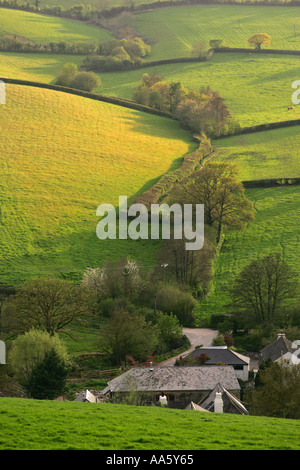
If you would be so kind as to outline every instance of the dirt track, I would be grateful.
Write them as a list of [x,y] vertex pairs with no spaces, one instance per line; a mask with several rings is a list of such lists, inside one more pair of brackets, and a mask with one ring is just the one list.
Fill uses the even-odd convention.
[[174,365],[176,359],[182,355],[184,355],[194,350],[196,345],[197,346],[201,345],[206,346],[211,346],[213,338],[217,336],[218,332],[217,330],[208,329],[204,328],[183,328],[183,334],[189,338],[191,345],[190,349],[176,356],[161,362],[157,365],[162,366],[170,366]]

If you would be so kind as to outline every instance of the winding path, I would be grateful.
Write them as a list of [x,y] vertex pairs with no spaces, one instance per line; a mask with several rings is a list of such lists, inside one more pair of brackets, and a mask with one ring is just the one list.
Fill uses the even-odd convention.
[[191,352],[195,349],[195,346],[203,345],[204,346],[209,346],[212,344],[212,340],[217,336],[218,332],[219,331],[206,328],[183,328],[183,334],[187,336],[191,343],[191,347],[186,351],[176,356],[163,361],[158,364],[160,366],[173,366],[177,358],[183,355],[185,355]]

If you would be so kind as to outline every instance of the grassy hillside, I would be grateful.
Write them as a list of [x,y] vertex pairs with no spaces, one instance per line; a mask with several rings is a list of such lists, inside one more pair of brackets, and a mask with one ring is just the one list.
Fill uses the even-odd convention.
[[224,414],[204,413],[200,412],[120,405],[67,402],[55,402],[19,399],[1,398],[1,416],[0,449],[13,450],[150,450],[281,450],[299,450],[299,421],[293,420]]
[[272,253],[280,253],[288,264],[300,275],[300,268],[298,255],[300,248],[300,228],[299,224],[300,212],[300,186],[265,189],[252,189],[246,191],[247,197],[255,203],[255,220],[243,233],[237,232],[228,232],[223,246],[215,266],[215,274],[213,284],[214,288],[212,294],[199,306],[199,314],[200,318],[209,316],[213,313],[226,312],[229,299],[226,289],[230,286],[232,281],[246,265],[256,258]]
[[[300,118],[300,110],[298,106],[292,111],[288,111],[287,107],[292,104],[291,99],[293,91],[291,84],[298,76],[300,57],[274,55],[249,57],[248,54],[216,54],[206,63],[195,63],[175,64],[144,68],[130,71],[107,73],[99,73],[103,85],[97,91],[103,94],[129,99],[133,99],[133,91],[144,73],[158,73],[170,81],[180,81],[189,89],[198,89],[202,86],[210,85],[212,89],[217,90],[225,100],[233,116],[244,126],[277,121]],[[1,53],[0,58],[1,75],[8,78],[16,78],[50,83],[54,83],[59,72],[65,63],[73,62],[80,66],[84,58],[79,56],[47,54],[31,54]]]
[[285,128],[236,136],[214,141],[213,145],[218,151],[216,158],[219,161],[225,161],[236,165],[240,171],[239,177],[242,181],[272,178],[287,178],[300,177],[300,139],[299,126],[295,127]]
[[[272,37],[271,48],[280,49],[300,49],[300,32],[299,11],[297,7],[282,8],[274,7],[237,6],[227,5],[213,5],[211,6],[185,6],[168,8],[134,16],[133,24],[136,30],[152,44],[152,58],[157,59],[190,56],[192,45],[198,41],[204,41],[208,44],[211,39],[223,39],[231,47],[249,47],[247,41],[253,34],[262,32],[268,34]],[[296,37],[294,37],[294,25],[296,25]]]
[[189,134],[181,129],[175,121],[68,94],[22,86],[7,85],[7,105],[1,106],[2,134],[0,145],[0,199],[1,207],[0,230],[0,264],[1,282],[20,281],[33,274],[46,273],[57,273],[57,270],[81,272],[87,266],[96,266],[108,259],[114,259],[129,255],[139,258],[149,265],[153,262],[158,243],[108,240],[104,243],[97,238],[95,232],[97,223],[96,210],[99,204],[106,203],[118,204],[118,196],[126,195],[130,198],[148,188],[163,174],[179,166],[183,155],[194,148]]
[[134,89],[144,73],[157,73],[163,76],[168,81],[180,81],[189,89],[198,89],[202,86],[210,86],[213,90],[217,90],[224,99],[233,116],[244,126],[277,121],[300,118],[300,110],[297,106],[292,112],[286,109],[292,104],[291,100],[293,91],[291,87],[292,83],[298,76],[300,57],[275,55],[260,56],[256,55],[250,56],[246,53],[229,53],[223,54],[219,53],[214,55],[207,63],[195,63],[175,64],[150,67],[127,72],[115,73],[106,73],[100,74],[102,81],[101,93],[132,99]]
[[98,28],[90,26],[78,21],[74,21],[60,18],[41,15],[29,12],[0,8],[0,37],[8,35],[16,35],[22,38],[28,39],[42,44],[47,43],[52,41],[57,42],[61,41],[70,42],[97,42],[109,40],[112,36],[108,31]]
[[28,80],[44,83],[55,83],[55,82],[60,71],[66,63],[75,63],[78,67],[81,65],[83,58],[82,56],[63,54],[44,54],[10,53],[0,53],[0,63],[1,77]]

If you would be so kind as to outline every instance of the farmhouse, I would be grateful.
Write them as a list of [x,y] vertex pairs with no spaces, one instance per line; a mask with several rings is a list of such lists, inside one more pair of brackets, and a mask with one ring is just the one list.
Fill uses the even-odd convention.
[[[265,362],[267,359],[271,359],[273,362],[277,362],[289,364],[295,363],[296,359],[298,363],[297,357],[295,353],[297,349],[296,342],[294,343],[287,339],[282,330],[276,340],[271,343],[265,347],[260,351],[261,357],[261,362]],[[292,361],[292,356],[294,356],[294,361]]]
[[193,358],[199,358],[201,354],[205,354],[208,358],[205,362],[205,366],[224,365],[228,365],[232,366],[238,378],[244,381],[247,381],[249,377],[249,370],[250,358],[237,353],[227,348],[227,346],[217,346],[215,347],[203,347],[195,349],[190,355]]
[[197,366],[177,367],[171,366],[162,367],[157,366],[153,367],[135,367],[109,382],[107,387],[102,392],[102,394],[109,397],[113,402],[118,402],[133,392],[137,393],[140,400],[147,405],[158,404],[162,390],[167,397],[169,408],[177,408],[184,409],[192,402],[198,404],[207,398],[215,388],[218,385],[227,390],[238,400],[240,397],[240,387],[234,370],[232,366]]

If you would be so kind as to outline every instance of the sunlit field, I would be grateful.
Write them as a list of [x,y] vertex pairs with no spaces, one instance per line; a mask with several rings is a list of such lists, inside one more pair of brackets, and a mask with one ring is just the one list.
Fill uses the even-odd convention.
[[153,264],[158,243],[147,241],[141,242],[112,240],[100,241],[96,236],[96,210],[99,204],[108,203],[118,205],[120,195],[126,195],[130,200],[152,186],[161,175],[180,166],[183,155],[196,147],[188,133],[180,129],[176,121],[64,93],[22,86],[7,85],[7,104],[1,107],[2,137],[0,143],[0,198],[1,202],[0,237],[0,252],[1,282],[21,281],[33,274],[56,274],[62,271],[80,273],[88,266],[98,266],[102,262],[128,256],[132,256],[145,261],[146,265]]

